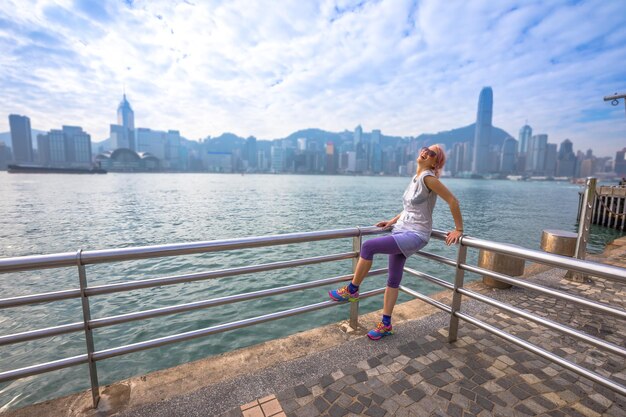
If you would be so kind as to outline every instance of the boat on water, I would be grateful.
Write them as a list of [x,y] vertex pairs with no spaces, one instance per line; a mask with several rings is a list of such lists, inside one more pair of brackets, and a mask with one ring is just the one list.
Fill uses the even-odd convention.
[[70,168],[48,167],[32,165],[27,165],[9,164],[7,167],[7,171],[10,173],[52,173],[75,174],[105,174],[108,172],[101,168],[94,167],[90,168]]

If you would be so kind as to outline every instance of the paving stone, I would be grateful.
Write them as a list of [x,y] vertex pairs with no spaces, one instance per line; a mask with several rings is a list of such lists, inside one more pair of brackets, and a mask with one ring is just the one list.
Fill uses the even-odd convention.
[[381,408],[385,409],[390,415],[394,415],[397,409],[400,407],[399,404],[392,399],[388,398],[381,404]]
[[523,414],[528,416],[532,416],[536,415],[534,411],[522,404],[519,404],[512,408],[515,410]]
[[364,414],[373,417],[384,417],[386,413],[385,409],[375,404],[373,404],[368,408],[367,408]]
[[376,404],[382,404],[384,401],[385,399],[386,398],[375,393],[372,393],[370,397]]
[[361,415],[362,411],[365,409],[365,406],[359,402],[353,402],[347,409],[348,411],[357,415]]
[[465,388],[461,387],[460,390],[460,394],[464,396],[469,399],[469,400],[474,401],[476,397],[476,394],[473,392]]
[[302,385],[297,385],[299,386],[294,387],[295,396],[298,398],[301,398],[306,396],[311,395],[311,391],[306,386]]
[[463,415],[463,409],[459,406],[453,403],[449,403],[447,409],[447,414],[452,417],[462,417]]
[[523,389],[518,385],[511,388],[510,392],[516,397],[520,400],[523,400],[530,397],[532,395],[527,392],[527,391]]
[[328,409],[328,415],[332,417],[342,417],[348,414],[348,410],[345,409],[335,404]]
[[341,407],[342,408],[346,408],[353,402],[353,398],[344,394],[341,394],[337,400],[335,401],[335,405],[337,405]]
[[409,365],[404,368],[403,367],[403,371],[409,375],[415,374],[415,373],[419,371],[411,365]]
[[408,390],[404,393],[414,401],[417,402],[421,400],[426,394],[421,389],[417,388],[413,388],[413,389]]
[[380,359],[374,357],[367,360],[368,365],[372,368],[376,368],[378,366],[382,364],[382,363],[380,360]]
[[407,407],[415,402],[415,401],[405,394],[402,394],[394,396],[391,398],[401,407]]
[[357,395],[358,395],[358,391],[356,389],[351,386],[347,386],[341,391],[344,393],[349,396],[354,397]]
[[357,398],[357,402],[358,401],[366,407],[369,407],[372,401],[372,399],[363,395],[359,395]]
[[340,393],[331,389],[328,389],[323,395],[324,398],[331,404],[335,402],[336,400],[340,395]]
[[361,371],[356,373],[353,375],[355,382],[363,382],[368,380],[368,377],[365,371]]
[[315,417],[319,416],[319,412],[315,406],[311,403],[302,407],[294,412],[295,416],[300,417]]
[[450,401],[452,397],[452,393],[449,392],[441,389],[437,391],[437,395],[447,400],[448,401]]
[[317,397],[313,402],[313,404],[317,410],[321,413],[322,413],[330,407],[329,403],[325,401],[323,397]]
[[481,407],[486,410],[491,411],[492,410],[494,406],[493,402],[492,402],[486,398],[480,395],[477,395],[475,402]]
[[322,388],[325,388],[335,382],[335,381],[331,375],[324,375],[320,378],[319,383]]

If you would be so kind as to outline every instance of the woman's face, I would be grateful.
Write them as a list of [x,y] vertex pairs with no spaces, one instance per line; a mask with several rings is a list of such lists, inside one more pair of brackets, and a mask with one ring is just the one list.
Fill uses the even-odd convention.
[[422,164],[429,167],[434,167],[435,159],[437,155],[437,149],[434,145],[428,148],[426,147],[422,148],[420,151],[417,159],[418,165]]

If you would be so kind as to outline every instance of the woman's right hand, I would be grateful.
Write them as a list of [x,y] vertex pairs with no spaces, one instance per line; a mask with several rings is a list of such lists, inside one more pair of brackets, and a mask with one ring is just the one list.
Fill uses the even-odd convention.
[[375,226],[387,229],[392,227],[393,225],[394,224],[390,221],[379,221]]

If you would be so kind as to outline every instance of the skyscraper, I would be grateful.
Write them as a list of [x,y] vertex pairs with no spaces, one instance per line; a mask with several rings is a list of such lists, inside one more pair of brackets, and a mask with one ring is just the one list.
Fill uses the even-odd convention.
[[480,174],[488,173],[489,165],[489,150],[491,139],[493,104],[493,93],[491,87],[484,87],[480,93],[478,104],[477,118],[475,128],[474,148],[473,153],[472,174]]
[[626,175],[626,148],[624,148],[620,151],[617,151],[616,153],[614,170],[617,175],[621,175],[622,176]]
[[517,142],[513,137],[508,137],[504,140],[501,151],[500,170],[504,173],[510,173],[514,172],[515,168],[516,154]]
[[117,110],[117,125],[110,125],[110,135],[112,142],[113,149],[124,148],[128,148],[137,151],[137,148],[135,138],[134,113],[124,93],[123,99],[120,103]]
[[569,139],[565,139],[560,145],[557,161],[557,171],[556,175],[560,177],[572,177],[575,175],[576,161],[576,157],[573,151],[573,143]]
[[528,148],[526,166],[526,171],[530,171],[536,175],[545,175],[546,158],[548,134],[538,134],[531,137]]
[[528,153],[528,147],[530,139],[532,136],[532,128],[526,124],[520,128],[519,135],[519,144],[518,142],[519,147],[518,152],[524,154]]
[[9,120],[12,144],[13,155],[15,162],[33,162],[34,160],[33,156],[32,139],[30,120],[27,116],[23,116],[13,114],[9,115]]
[[126,98],[124,93],[123,99],[120,103],[117,110],[117,120],[118,124],[128,129],[133,130],[135,129],[134,122],[134,113],[129,103]]

